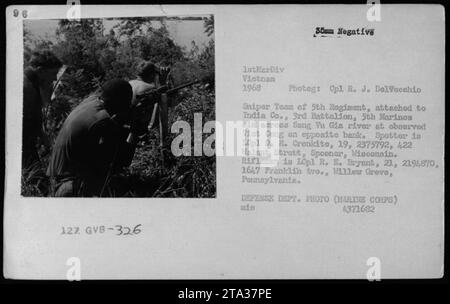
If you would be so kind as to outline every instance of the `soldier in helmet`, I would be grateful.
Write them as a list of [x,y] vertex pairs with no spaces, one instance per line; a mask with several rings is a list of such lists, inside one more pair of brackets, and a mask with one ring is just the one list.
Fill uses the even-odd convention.
[[[54,145],[47,173],[50,177],[52,185],[53,195],[58,197],[79,196],[102,196],[112,172],[116,169],[129,165],[133,157],[137,141],[136,131],[141,128],[139,121],[130,121],[130,109],[133,93],[131,85],[123,80],[117,79],[106,82],[103,86],[100,94],[90,96],[75,108],[64,122]],[[130,125],[127,130],[123,125]]]
[[137,109],[138,103],[139,101],[137,97],[140,95],[150,91],[155,90],[160,87],[159,76],[159,69],[153,62],[143,61],[138,68],[137,78],[129,81],[133,91],[133,97],[131,103],[133,108],[137,111],[144,111],[147,118],[147,122],[143,128],[140,132],[141,135],[145,133],[147,129],[153,127],[157,118],[157,111],[159,99],[155,98],[146,101],[144,109]]
[[129,82],[133,89],[133,93],[132,106],[136,105],[137,101],[136,95],[137,96],[147,91],[156,89],[159,85],[159,69],[154,63],[145,61],[138,66],[137,78]]

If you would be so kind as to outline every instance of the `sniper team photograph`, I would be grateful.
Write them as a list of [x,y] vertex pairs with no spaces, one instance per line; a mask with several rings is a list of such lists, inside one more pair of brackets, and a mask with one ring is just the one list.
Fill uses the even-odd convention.
[[[24,49],[22,167],[21,194],[28,197],[145,197],[216,198],[216,155],[196,155],[184,146],[182,156],[173,152],[173,144],[179,131],[171,127],[175,122],[184,121],[194,126],[194,117],[201,117],[202,125],[215,119],[214,36],[214,19],[212,15],[195,16],[118,18],[69,20],[65,19],[24,20]],[[202,134],[204,139],[212,134]],[[190,144],[184,141],[180,145]]]

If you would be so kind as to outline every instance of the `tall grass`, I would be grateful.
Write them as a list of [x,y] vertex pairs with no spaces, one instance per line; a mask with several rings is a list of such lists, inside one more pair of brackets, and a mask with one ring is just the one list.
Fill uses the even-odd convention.
[[22,196],[36,197],[47,196],[49,192],[50,185],[48,177],[45,174],[45,168],[41,162],[36,162],[26,168],[22,168],[21,187],[21,192]]

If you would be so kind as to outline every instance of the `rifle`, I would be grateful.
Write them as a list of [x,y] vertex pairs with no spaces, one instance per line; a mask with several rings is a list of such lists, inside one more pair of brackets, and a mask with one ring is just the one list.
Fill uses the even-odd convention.
[[156,116],[159,111],[159,118],[161,125],[162,139],[165,138],[168,128],[167,124],[168,116],[168,108],[175,106],[176,105],[167,98],[180,90],[198,83],[203,82],[197,79],[192,81],[185,83],[173,88],[170,88],[166,85],[164,85],[154,89],[148,90],[145,92],[136,96],[138,103],[137,101],[136,109],[138,110],[144,107],[153,107],[150,109],[152,114],[149,126],[150,128],[155,124]]
[[150,121],[149,125],[150,129],[154,125],[156,118],[157,114],[159,114],[160,140],[162,167],[165,168],[164,153],[164,148],[165,144],[164,141],[167,136],[169,128],[168,125],[168,108],[176,105],[172,103],[169,105],[169,96],[174,94],[180,90],[198,83],[203,81],[196,79],[195,80],[185,83],[170,89],[168,85],[163,85],[157,88],[149,90],[143,93],[136,96],[138,101],[136,106],[136,110],[142,107],[153,107]]
[[198,83],[203,82],[200,80],[196,79],[196,80],[188,82],[173,88],[169,88],[167,85],[163,85],[155,89],[149,90],[143,93],[136,96],[138,100],[138,106],[139,104],[140,103],[146,103],[152,100],[154,101],[156,97],[157,98],[161,96],[159,95],[165,94],[169,96],[174,94],[180,90]]

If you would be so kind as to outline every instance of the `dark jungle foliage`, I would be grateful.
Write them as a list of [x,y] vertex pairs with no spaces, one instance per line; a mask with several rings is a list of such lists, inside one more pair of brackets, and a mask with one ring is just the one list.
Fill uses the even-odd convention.
[[[142,60],[150,60],[162,67],[171,67],[175,84],[180,84],[191,79],[208,77],[209,85],[198,84],[183,90],[178,105],[169,111],[169,127],[176,119],[192,122],[194,113],[202,112],[204,123],[209,120],[215,120],[214,63],[214,39],[201,49],[194,44],[189,52],[174,43],[162,19],[156,27],[154,21],[144,18],[129,18],[121,20],[109,33],[105,33],[102,19],[83,19],[79,21],[59,20],[56,42],[33,38],[25,28],[24,37],[24,66],[26,67],[32,51],[42,49],[51,49],[68,67],[56,92],[56,100],[44,110],[44,127],[49,138],[49,146],[41,146],[41,162],[22,169],[22,196],[48,196],[49,182],[45,172],[53,143],[65,119],[72,109],[86,97],[96,91],[104,81],[115,78],[132,79],[136,77],[136,68]],[[131,166],[112,179],[109,196],[150,197],[216,197],[215,157],[177,157],[169,156],[170,161],[163,161],[159,144],[159,130],[153,129],[139,144]],[[212,16],[204,21],[205,34],[212,35],[214,30]],[[170,134],[172,138],[176,135]]]

